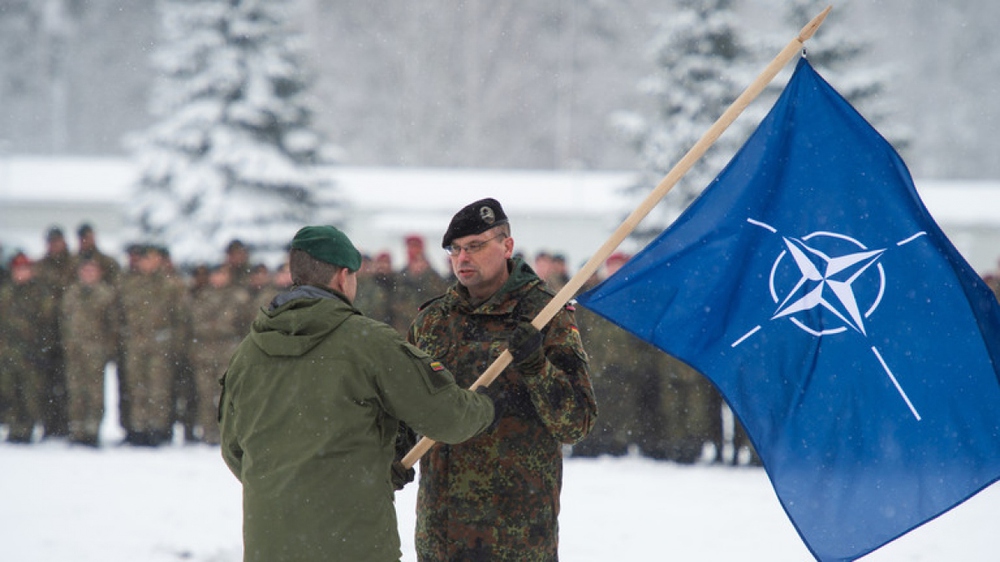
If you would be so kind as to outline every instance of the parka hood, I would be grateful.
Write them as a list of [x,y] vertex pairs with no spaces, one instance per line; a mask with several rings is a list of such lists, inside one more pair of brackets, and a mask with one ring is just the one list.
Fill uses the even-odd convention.
[[361,313],[350,305],[346,297],[337,292],[311,286],[300,286],[290,290],[277,296],[269,309],[260,311],[251,328],[250,340],[267,355],[277,357],[292,357],[304,355],[325,339],[327,335],[334,331],[350,317]]

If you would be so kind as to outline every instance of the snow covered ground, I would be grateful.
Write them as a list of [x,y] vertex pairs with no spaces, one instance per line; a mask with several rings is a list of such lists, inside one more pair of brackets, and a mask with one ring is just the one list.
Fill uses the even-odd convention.
[[[122,435],[113,401],[109,401],[101,436],[107,445],[97,451],[52,440],[29,446],[0,444],[0,560],[15,562],[237,562],[241,560],[241,490],[214,446],[175,444],[155,450],[116,446]],[[772,562],[811,560],[810,555],[783,512],[762,469],[713,466],[684,466],[634,457],[615,459],[566,459],[562,499],[560,557],[567,562],[641,561],[700,561],[733,560]],[[863,559],[867,562],[997,561],[995,522],[1000,514],[1000,483],[948,513]],[[414,561],[413,535],[416,486],[412,484],[396,495],[404,561]],[[108,396],[114,396],[114,376],[108,376]]]
[[[224,464],[217,447],[179,443],[157,449],[117,446],[124,433],[118,422],[116,378],[111,363],[106,378],[106,413],[101,429],[102,448],[97,450],[53,440],[27,446],[0,443],[0,562],[241,562],[241,487]],[[684,466],[637,457],[566,460],[560,520],[560,559],[567,562],[740,560],[746,562],[793,562],[813,559],[785,515],[762,468],[710,466]],[[957,508],[862,559],[867,562],[997,561],[996,522],[1000,512],[1000,484],[996,484]],[[396,495],[403,561],[415,562],[413,539],[416,487],[413,483]]]
[[[177,445],[154,450],[116,447],[90,451],[55,441],[29,447],[0,444],[0,559],[15,562],[166,562],[170,561],[233,562],[241,560],[241,517],[240,488],[213,447]],[[699,466],[689,467],[637,458],[607,459],[567,459],[561,520],[561,559],[567,561],[701,561],[732,560],[777,562],[812,559],[783,513],[762,469]],[[995,523],[1000,512],[1000,486],[994,486],[947,514],[863,559],[867,561],[992,561],[997,559]],[[413,546],[415,487],[411,485],[396,496],[400,532],[405,560],[415,561]]]

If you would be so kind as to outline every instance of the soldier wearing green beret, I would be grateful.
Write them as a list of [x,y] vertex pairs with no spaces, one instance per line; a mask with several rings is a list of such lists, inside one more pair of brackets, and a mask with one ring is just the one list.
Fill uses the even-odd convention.
[[597,412],[585,355],[572,307],[563,307],[540,332],[529,323],[555,295],[523,260],[513,257],[514,243],[506,213],[496,199],[482,199],[462,208],[453,218],[442,241],[457,280],[442,297],[431,301],[419,312],[409,331],[410,341],[450,368],[461,386],[469,386],[508,348],[514,360],[486,391],[498,403],[499,418],[488,431],[462,444],[434,446],[421,461],[417,511],[416,547],[419,560],[556,561],[558,552],[558,517],[562,476],[562,445],[581,441],[593,427]]
[[413,474],[393,465],[399,421],[436,440],[455,444],[476,435],[493,421],[493,406],[489,397],[460,388],[445,367],[406,341],[389,325],[367,318],[353,307],[361,256],[346,235],[332,226],[311,226],[301,229],[292,240],[289,263],[294,284],[257,315],[250,332],[233,354],[223,381],[220,415],[222,457],[243,486],[244,561],[303,560],[398,560],[401,554],[392,494]]

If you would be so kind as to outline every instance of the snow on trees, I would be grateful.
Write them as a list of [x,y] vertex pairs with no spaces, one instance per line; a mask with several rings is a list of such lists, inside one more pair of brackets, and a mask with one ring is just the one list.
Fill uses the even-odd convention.
[[[616,120],[638,152],[641,170],[636,183],[625,191],[638,201],[645,197],[739,95],[755,74],[755,57],[742,44],[736,15],[731,8],[732,0],[682,0],[678,10],[662,16],[649,49],[654,70],[639,86],[652,99],[654,108],[651,114],[621,113]],[[753,125],[738,119],[709,151],[683,178],[632,234],[631,243],[642,246],[669,224],[707,185],[729,160],[749,134]]]
[[228,241],[239,238],[258,258],[275,266],[295,231],[313,218],[317,192],[334,187],[316,171],[326,148],[322,138],[313,129],[306,91],[311,81],[299,61],[298,36],[285,24],[286,0],[167,0],[160,3],[161,37],[152,56],[158,75],[152,95],[151,110],[157,121],[148,129],[129,140],[140,173],[128,216],[136,240],[167,245],[178,263],[217,262]]
[[[814,68],[829,82],[892,143],[896,150],[903,151],[909,146],[912,133],[898,121],[893,122],[886,118],[891,114],[889,99],[886,94],[892,69],[887,65],[874,65],[863,59],[873,49],[873,41],[851,26],[846,25],[844,18],[839,18],[824,25],[823,31],[811,39],[807,51],[807,56]],[[783,8],[783,19],[788,33],[794,33],[829,4],[828,0],[782,0],[776,5]],[[841,12],[851,9],[851,2],[843,2],[834,9]]]

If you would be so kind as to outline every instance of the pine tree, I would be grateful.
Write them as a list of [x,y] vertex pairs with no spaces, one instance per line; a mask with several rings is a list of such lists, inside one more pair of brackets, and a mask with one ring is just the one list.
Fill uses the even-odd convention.
[[[754,77],[749,73],[754,59],[742,44],[731,0],[680,0],[678,9],[659,21],[651,50],[655,71],[639,85],[653,101],[652,115],[620,114],[618,124],[633,143],[639,155],[641,172],[637,182],[625,191],[638,202],[643,199],[711,126]],[[632,234],[631,243],[643,246],[678,216],[721,170],[749,134],[753,125],[739,119],[683,178]]]
[[276,264],[295,231],[312,218],[318,192],[333,187],[316,172],[325,145],[311,127],[311,115],[305,96],[309,80],[300,62],[296,35],[284,24],[289,4],[284,0],[163,0],[160,4],[162,38],[152,58],[159,77],[154,87],[151,110],[158,122],[131,140],[140,173],[129,219],[139,240],[167,244],[178,263],[217,262],[226,244],[234,238],[243,241],[259,259]]
[[[851,8],[851,3],[846,0],[835,7],[838,17],[824,23],[822,30],[811,39],[806,48],[806,55],[811,65],[832,85],[890,141],[896,149],[902,151],[909,145],[910,133],[900,124],[890,123],[887,119],[890,113],[887,106],[886,90],[890,72],[886,66],[874,66],[862,60],[873,49],[873,42],[845,23],[844,13]],[[780,4],[784,9],[784,21],[788,32],[795,33],[829,4],[829,0],[781,0]]]

